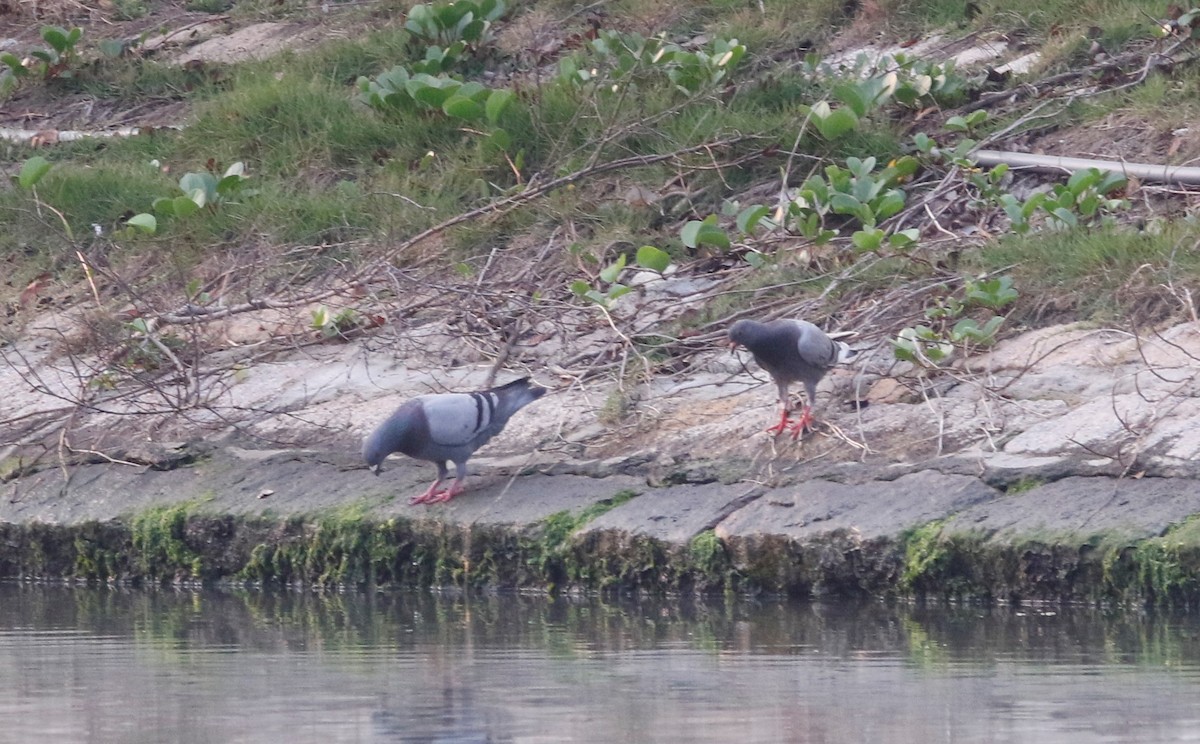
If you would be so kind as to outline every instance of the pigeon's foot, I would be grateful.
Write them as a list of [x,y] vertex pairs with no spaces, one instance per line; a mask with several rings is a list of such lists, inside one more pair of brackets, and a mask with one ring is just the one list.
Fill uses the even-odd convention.
[[448,489],[444,489],[438,490],[430,489],[420,494],[411,498],[409,502],[410,505],[429,504],[444,502],[450,498]]
[[783,409],[780,420],[776,425],[765,429],[765,433],[770,433],[774,435],[778,435],[787,429],[792,422],[791,421],[788,416],[789,412],[786,406]]
[[442,481],[440,478],[433,482],[427,490],[422,493],[411,498],[408,504],[412,505],[438,503],[446,500],[451,497],[447,495],[448,491],[444,489],[438,490]]
[[428,490],[421,494],[410,499],[410,505],[443,503],[448,501],[461,493],[465,490],[463,483],[456,479],[448,489],[443,489],[439,490],[436,486],[440,485],[440,481],[433,484]]
[[799,439],[802,433],[811,429],[811,425],[814,421],[809,407],[805,407],[800,417],[788,427],[792,435],[793,439]]

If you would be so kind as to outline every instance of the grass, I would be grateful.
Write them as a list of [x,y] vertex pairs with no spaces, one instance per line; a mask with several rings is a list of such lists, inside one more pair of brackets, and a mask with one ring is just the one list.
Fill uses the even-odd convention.
[[1153,0],[1084,0],[1080,3],[1076,0],[977,0],[969,5],[958,0],[885,0],[882,5],[890,26],[898,33],[920,32],[948,26],[957,26],[974,29],[997,29],[1005,31],[1019,31],[1044,41],[1054,37],[1067,37],[1084,33],[1090,27],[1102,28],[1113,39],[1132,36],[1135,32],[1130,27],[1146,28],[1153,19],[1163,16],[1164,4]]
[[1139,231],[1129,227],[1063,232],[1043,232],[1005,238],[982,250],[974,260],[980,268],[990,271],[1007,269],[1025,298],[1021,305],[1033,314],[1050,303],[1060,312],[1069,311],[1083,319],[1106,321],[1140,315],[1152,320],[1178,308],[1178,301],[1170,295],[1169,286],[1194,285],[1200,278],[1200,257],[1192,248],[1200,237],[1200,228],[1187,224],[1174,223],[1158,227],[1161,232]]

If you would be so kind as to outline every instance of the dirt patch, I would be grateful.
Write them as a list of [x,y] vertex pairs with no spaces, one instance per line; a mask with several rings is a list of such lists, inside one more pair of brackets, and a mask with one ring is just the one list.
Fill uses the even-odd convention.
[[1171,122],[1152,119],[1148,116],[1119,112],[1092,123],[1065,127],[1042,135],[1016,140],[1013,144],[1032,152],[1067,156],[1111,159],[1135,162],[1185,164],[1193,161],[1200,156],[1200,129],[1193,127],[1175,127]]
[[265,22],[251,25],[226,34],[214,36],[188,48],[173,58],[173,62],[183,65],[196,62],[217,63],[233,63],[251,59],[260,60],[290,49],[313,44],[326,34],[320,25]]

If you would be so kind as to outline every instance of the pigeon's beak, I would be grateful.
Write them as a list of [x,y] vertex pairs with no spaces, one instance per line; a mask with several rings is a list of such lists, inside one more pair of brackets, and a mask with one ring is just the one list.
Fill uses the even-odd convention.
[[727,341],[731,354],[735,354],[739,346],[738,342],[731,340]]

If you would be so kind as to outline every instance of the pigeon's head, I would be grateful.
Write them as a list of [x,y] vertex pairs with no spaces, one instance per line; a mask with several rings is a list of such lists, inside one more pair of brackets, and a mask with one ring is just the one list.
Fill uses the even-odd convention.
[[728,334],[728,344],[732,352],[740,346],[746,346],[752,343],[757,334],[760,324],[755,321],[747,319],[742,319],[734,323],[730,328]]
[[382,463],[392,450],[387,448],[381,436],[378,431],[364,440],[362,451],[363,458],[371,472],[377,476],[383,472]]

